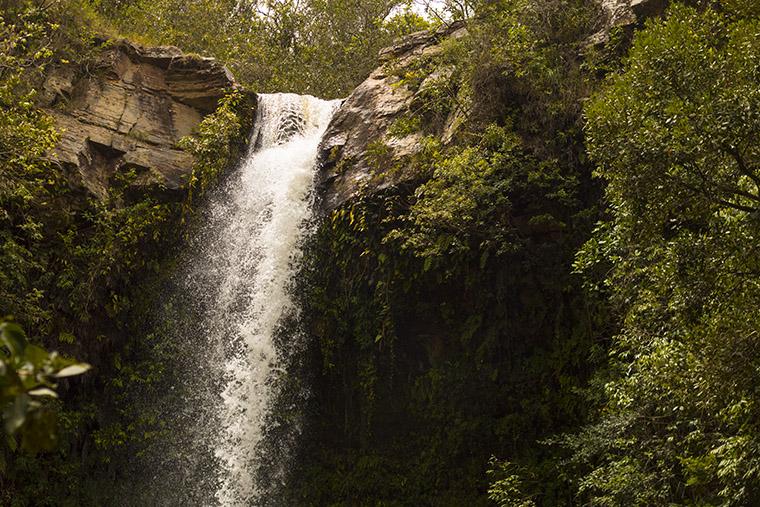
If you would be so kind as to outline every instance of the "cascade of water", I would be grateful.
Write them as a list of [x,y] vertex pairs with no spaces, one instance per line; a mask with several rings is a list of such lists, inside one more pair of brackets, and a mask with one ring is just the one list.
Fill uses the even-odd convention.
[[257,454],[265,432],[266,419],[276,392],[275,379],[283,360],[273,341],[283,318],[297,311],[287,289],[300,258],[299,242],[310,214],[318,143],[339,102],[289,94],[259,95],[257,118],[250,152],[237,172],[211,200],[207,213],[208,220],[202,240],[191,256],[193,267],[184,284],[198,310],[198,330],[209,350],[206,368],[218,369],[220,389],[211,389],[204,402],[207,406],[198,415],[210,419],[198,433],[203,433],[216,457],[219,478],[216,499],[221,506],[259,504],[266,489],[256,479]]

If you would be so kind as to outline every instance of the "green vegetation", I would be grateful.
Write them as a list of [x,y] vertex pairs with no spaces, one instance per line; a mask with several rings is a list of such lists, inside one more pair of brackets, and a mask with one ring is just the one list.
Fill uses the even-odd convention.
[[189,212],[195,198],[201,197],[241,155],[241,147],[247,143],[246,135],[252,128],[254,106],[252,97],[239,90],[233,90],[220,101],[215,112],[202,120],[195,135],[183,138],[179,145],[194,156],[195,163],[188,186],[188,195],[185,202],[185,213]]
[[[406,66],[386,63],[386,71],[416,99],[383,138],[371,141],[365,158],[379,177],[407,175],[402,184],[360,195],[323,218],[309,241],[298,287],[302,327],[312,337],[310,355],[296,366],[314,388],[301,447],[284,502],[295,505],[755,505],[760,503],[760,284],[760,41],[760,9],[754,0],[674,1],[663,15],[631,29],[613,28],[605,46],[588,47],[588,41],[605,23],[592,0],[484,0],[446,3],[452,16],[470,14],[466,35]],[[62,168],[44,157],[61,136],[37,102],[42,80],[53,67],[85,68],[99,50],[94,38],[108,32],[218,57],[252,91],[291,91],[333,97],[347,95],[377,64],[377,51],[399,35],[437,24],[414,15],[402,1],[64,0],[48,2],[0,0],[0,318],[0,406],[4,427],[0,443],[0,505],[102,505],[130,487],[123,478],[134,471],[129,462],[165,437],[160,407],[149,405],[172,376],[171,322],[145,322],[204,196],[240,156],[254,117],[250,92],[231,92],[180,146],[196,157],[184,200],[128,194],[135,172],[118,174],[102,198],[82,195]],[[419,134],[424,150],[407,160],[392,160],[391,140]],[[443,141],[441,132],[455,114],[456,133]]]
[[[335,212],[312,248],[312,290],[305,299],[323,371],[318,402],[322,426],[313,431],[299,478],[314,476],[299,492],[314,505],[337,499],[350,505],[368,498],[382,502],[462,504],[490,499],[498,505],[755,505],[760,499],[757,393],[757,260],[755,252],[758,200],[758,10],[753,3],[723,2],[719,5],[672,6],[663,19],[652,20],[631,39],[617,29],[607,47],[582,50],[583,41],[601,26],[592,6],[581,2],[506,2],[477,4],[467,38],[448,54],[461,83],[448,89],[467,92],[467,121],[456,145],[444,147],[429,142],[422,156],[393,171],[414,171],[417,180],[380,195],[370,195]],[[419,108],[393,124],[390,134],[399,137],[422,130]],[[418,71],[400,73],[401,83],[416,92],[428,71],[423,64]],[[317,259],[336,259],[340,260],[331,271]]]
[[[0,357],[0,403],[8,443],[11,451],[15,450],[16,440],[13,435],[17,432],[21,432],[21,447],[28,451],[51,450],[55,442],[55,412],[49,409],[42,401],[44,397],[58,398],[55,389],[57,379],[79,375],[87,371],[91,366],[64,358],[55,353],[49,353],[41,348],[29,343],[22,329],[16,324],[5,322],[0,324],[0,343],[8,352],[7,357]],[[5,469],[5,459],[2,459],[0,468]]]
[[121,0],[90,0],[94,8],[120,33],[148,43],[177,45],[186,51],[212,56],[227,64],[241,82],[258,92],[288,92],[305,93],[326,98],[346,96],[375,67],[378,50],[391,44],[395,37],[429,27],[428,22],[404,7],[408,2],[404,0],[154,0],[125,1]]
[[[122,171],[112,181],[104,198],[84,194],[62,167],[51,162],[45,155],[60,140],[52,119],[38,108],[37,97],[46,72],[54,67],[86,68],[99,51],[92,39],[103,24],[84,2],[0,2],[0,198],[0,316],[10,316],[27,330],[28,338],[15,323],[3,323],[0,344],[0,403],[5,427],[14,436],[0,439],[0,505],[78,505],[98,503],[94,498],[108,498],[107,492],[95,491],[104,465],[118,448],[99,444],[115,413],[129,422],[114,392],[117,381],[142,379],[134,371],[157,366],[137,363],[145,355],[129,356],[134,343],[149,343],[143,320],[135,316],[150,307],[151,280],[165,272],[173,249],[182,242],[182,224],[192,218],[192,202],[167,201],[160,192],[128,193],[135,171]],[[192,198],[197,201],[216,177],[238,158],[250,127],[252,105],[247,95],[239,91],[221,101],[218,111],[204,120],[196,138],[186,140],[185,148],[196,156],[197,165],[190,186]],[[84,371],[85,365],[64,358],[70,354],[92,363],[96,370],[79,381],[64,382],[56,397],[56,379]],[[118,363],[122,355],[136,361],[128,367],[134,374],[126,375]]]
[[[574,255],[592,231],[599,196],[591,179],[591,167],[583,158],[579,101],[585,77],[561,80],[556,75],[581,64],[577,49],[561,33],[534,21],[535,12],[522,10],[525,4],[504,2],[470,25],[469,37],[447,46],[440,60],[457,68],[451,75],[462,81],[427,97],[437,105],[447,93],[470,105],[457,143],[445,146],[428,137],[423,152],[394,170],[416,175],[412,181],[379,194],[369,194],[333,212],[318,233],[307,256],[303,302],[309,328],[320,347],[313,352],[321,370],[315,402],[319,415],[305,441],[301,467],[295,470],[297,503],[319,505],[328,503],[365,504],[367,499],[392,505],[487,505],[489,496],[505,505],[517,493],[549,505],[573,504],[573,489],[555,472],[563,457],[536,442],[580,426],[589,414],[581,389],[604,356],[597,344],[604,331],[606,307],[584,293],[581,279],[571,274]],[[577,33],[587,33],[589,11],[546,3],[564,31],[578,23]],[[494,484],[489,489],[487,470],[493,454],[514,464],[492,462]],[[519,20],[525,23],[518,34],[505,33],[500,27]],[[504,48],[520,54],[524,67],[513,68]],[[391,128],[408,134],[414,123],[405,117]],[[401,85],[419,89],[418,78],[406,71]],[[424,114],[425,106],[411,113]]]
[[653,22],[636,37],[622,73],[611,77],[586,109],[589,152],[598,163],[598,172],[606,181],[610,214],[578,256],[577,267],[591,273],[607,273],[597,279],[599,290],[609,293],[621,313],[622,327],[611,346],[611,370],[603,385],[607,403],[598,423],[567,439],[582,467],[578,490],[599,505],[691,504],[754,505],[760,501],[760,420],[758,390],[758,256],[753,244],[757,238],[760,171],[758,147],[760,99],[758,31],[760,27],[760,10],[727,2],[723,10],[672,6],[665,21]]

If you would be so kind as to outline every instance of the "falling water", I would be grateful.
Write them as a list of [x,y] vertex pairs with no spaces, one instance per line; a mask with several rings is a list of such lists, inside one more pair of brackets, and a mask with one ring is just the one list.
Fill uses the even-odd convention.
[[258,483],[257,473],[272,403],[277,394],[277,377],[282,369],[284,351],[275,346],[275,338],[285,318],[293,316],[297,309],[288,290],[301,256],[299,244],[310,215],[318,143],[338,103],[294,94],[259,95],[257,117],[249,153],[238,170],[212,198],[207,209],[204,229],[188,261],[193,266],[184,276],[183,284],[204,352],[196,374],[210,381],[194,381],[195,401],[188,400],[192,410],[195,437],[186,439],[196,448],[186,454],[214,453],[215,501],[221,505],[245,505],[266,503],[268,485]]

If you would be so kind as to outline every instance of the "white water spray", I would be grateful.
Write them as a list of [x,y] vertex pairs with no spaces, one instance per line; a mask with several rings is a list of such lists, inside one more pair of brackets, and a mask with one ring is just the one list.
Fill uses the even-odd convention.
[[265,434],[267,417],[276,393],[276,377],[282,366],[282,351],[277,350],[273,340],[284,318],[297,311],[287,289],[300,259],[299,241],[311,212],[318,142],[339,102],[289,94],[259,95],[257,117],[249,154],[238,171],[210,203],[208,228],[198,251],[188,285],[203,315],[200,330],[209,349],[208,367],[220,369],[221,399],[211,391],[204,403],[217,428],[201,423],[201,432],[214,432],[209,438],[220,470],[216,499],[223,507],[265,502],[266,485],[257,484],[257,454]]

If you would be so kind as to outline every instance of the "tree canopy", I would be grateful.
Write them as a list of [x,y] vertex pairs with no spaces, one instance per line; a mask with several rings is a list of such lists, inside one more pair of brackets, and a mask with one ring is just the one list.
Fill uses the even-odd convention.
[[394,38],[429,26],[428,21],[411,11],[406,0],[141,0],[130,2],[119,0],[92,1],[92,7],[120,33],[149,43],[176,45],[187,51],[215,57],[228,65],[239,80],[257,92],[288,92],[305,93],[327,98],[346,96],[374,67],[379,49],[391,44]]
[[760,85],[759,11],[747,3],[727,2],[720,8],[671,7],[665,20],[652,21],[637,35],[621,73],[612,75],[586,108],[588,152],[598,163],[598,174],[606,180],[610,215],[576,259],[578,268],[592,271],[603,263],[609,269],[600,289],[609,293],[622,313],[622,328],[611,349],[612,370],[604,388],[608,400],[598,424],[570,440],[579,461],[591,466],[579,480],[579,490],[600,505],[687,503],[752,505],[760,501],[760,434],[758,406],[758,304],[760,297],[758,249],[760,180]]

